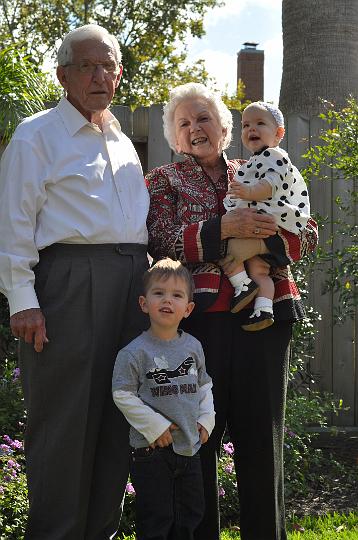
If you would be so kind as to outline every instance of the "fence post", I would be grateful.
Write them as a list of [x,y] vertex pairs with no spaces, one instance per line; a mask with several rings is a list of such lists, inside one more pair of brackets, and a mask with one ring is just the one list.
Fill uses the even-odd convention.
[[148,170],[148,143],[149,121],[149,107],[138,107],[133,113],[133,136],[132,140],[141,161],[142,166],[144,174],[146,174]]
[[167,142],[165,138],[164,138],[162,117],[163,111],[162,105],[153,105],[149,108],[148,129],[148,171],[158,166],[171,162],[172,154]]
[[[310,301],[314,308],[318,310],[321,314],[321,321],[318,321],[316,325],[318,330],[317,338],[314,344],[314,356],[311,362],[311,371],[318,376],[317,385],[319,389],[329,392],[333,392],[333,310],[332,294],[331,291],[324,292],[327,277],[326,273],[332,269],[332,262],[328,261],[319,265],[311,281],[311,288]],[[311,199],[311,208],[314,214],[321,216],[324,220],[319,229],[320,245],[325,249],[332,234],[332,180],[325,181],[313,177],[310,185]],[[311,146],[323,143],[319,138],[320,133],[326,128],[326,123],[321,119],[317,117],[311,119],[310,126],[311,135],[310,142]],[[330,176],[330,170],[325,171]]]
[[309,119],[307,116],[294,114],[288,117],[286,122],[285,147],[292,162],[298,169],[303,169],[307,164],[307,160],[301,156],[308,150],[309,146],[310,131],[309,126]]
[[[358,385],[356,347],[354,337],[356,318],[354,319],[348,318],[341,324],[333,324],[332,344],[333,372],[333,392],[335,396],[342,398],[344,407],[350,408],[339,413],[336,424],[346,426],[353,426],[355,417],[355,387],[354,380]],[[335,234],[339,227],[335,222],[339,219],[343,218],[346,222],[352,224],[357,223],[355,215],[344,214],[342,217],[342,212],[334,202],[335,198],[339,196],[344,201],[349,201],[348,189],[354,189],[354,179],[348,180],[341,178],[334,178],[332,181],[332,219],[333,223],[332,228],[333,233],[332,250],[334,251],[343,249],[346,245],[351,243],[351,239],[346,238],[339,234]],[[332,296],[333,306],[332,315],[334,316],[336,308],[339,302],[339,294],[334,292]],[[333,260],[333,268],[339,266],[339,260]]]
[[131,109],[127,106],[116,105],[111,108],[111,112],[117,119],[120,123],[122,131],[126,135],[130,138],[132,138],[133,128],[133,117]]
[[229,159],[242,158],[241,147],[241,116],[240,111],[236,110],[231,110],[233,120],[232,139],[229,147],[225,151]]

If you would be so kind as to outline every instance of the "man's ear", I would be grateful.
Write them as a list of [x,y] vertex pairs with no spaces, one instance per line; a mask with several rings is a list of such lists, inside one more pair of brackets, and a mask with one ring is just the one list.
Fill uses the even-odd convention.
[[66,71],[64,66],[58,66],[56,70],[57,79],[65,90],[67,90],[68,84]]
[[144,313],[148,313],[148,309],[146,300],[145,296],[140,296],[139,299],[139,304],[141,308]]

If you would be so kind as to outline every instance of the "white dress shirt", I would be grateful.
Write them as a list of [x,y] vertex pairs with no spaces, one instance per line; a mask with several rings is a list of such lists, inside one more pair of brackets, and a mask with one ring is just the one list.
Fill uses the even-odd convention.
[[17,129],[2,158],[0,172],[0,291],[8,297],[11,315],[21,310],[39,307],[34,287],[34,275],[32,268],[38,263],[40,250],[55,243],[86,244],[127,243],[147,244],[146,218],[149,206],[149,197],[145,184],[139,159],[130,139],[122,133],[120,124],[107,109],[104,115],[103,132],[86,118],[63,97],[55,108],[41,112],[23,121]]

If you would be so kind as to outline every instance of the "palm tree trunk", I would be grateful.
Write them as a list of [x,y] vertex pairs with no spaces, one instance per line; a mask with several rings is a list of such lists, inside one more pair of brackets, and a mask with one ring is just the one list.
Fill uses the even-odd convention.
[[358,0],[282,0],[283,53],[283,71],[280,96],[280,107],[285,114],[296,113],[303,113],[311,116],[323,111],[321,98],[334,103],[336,109],[345,105],[347,97],[351,94],[357,98],[358,92]]

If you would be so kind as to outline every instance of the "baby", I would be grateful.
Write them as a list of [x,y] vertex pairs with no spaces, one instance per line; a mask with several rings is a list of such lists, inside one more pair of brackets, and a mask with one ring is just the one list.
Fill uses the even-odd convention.
[[[242,115],[242,143],[252,154],[251,158],[238,170],[224,200],[224,204],[227,211],[237,208],[255,208],[258,212],[271,214],[275,217],[278,226],[298,235],[305,228],[310,215],[310,205],[307,187],[299,171],[292,164],[286,152],[278,146],[285,133],[283,116],[281,111],[273,105],[261,101],[252,103],[245,108]],[[273,308],[274,285],[270,275],[270,265],[263,259],[269,251],[262,241],[263,248],[257,255],[244,261],[240,255],[240,239],[232,238],[228,244],[228,253],[234,257],[236,264],[227,275],[235,290],[231,308],[232,313],[240,311],[255,297],[254,311],[250,315],[242,328],[249,331],[257,331],[272,325],[274,321]],[[256,235],[261,231],[255,230]]]

